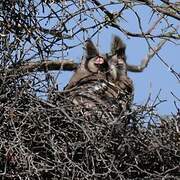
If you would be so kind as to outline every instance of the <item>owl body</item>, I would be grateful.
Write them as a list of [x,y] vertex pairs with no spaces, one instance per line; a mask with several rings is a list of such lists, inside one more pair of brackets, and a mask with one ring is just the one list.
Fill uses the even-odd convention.
[[99,53],[93,43],[89,40],[87,41],[86,46],[86,57],[82,61],[79,67],[75,72],[68,84],[63,91],[68,93],[68,99],[72,100],[75,105],[88,110],[95,111],[97,110],[120,113],[128,109],[129,108],[133,98],[133,84],[131,80],[127,75],[126,61],[125,50],[125,46],[119,37],[114,37],[111,53],[103,55]]

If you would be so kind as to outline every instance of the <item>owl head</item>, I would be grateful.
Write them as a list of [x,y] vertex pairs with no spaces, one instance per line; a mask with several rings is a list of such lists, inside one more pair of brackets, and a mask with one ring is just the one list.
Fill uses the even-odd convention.
[[86,44],[86,55],[85,68],[90,71],[93,72],[98,72],[96,71],[104,72],[108,72],[111,77],[113,81],[118,81],[120,77],[128,75],[127,74],[126,59],[126,55],[125,53],[126,47],[122,40],[119,37],[115,36],[114,36],[112,41],[111,48],[111,52],[109,53],[104,54],[100,54],[94,45],[91,40],[88,40]]
[[86,54],[84,64],[84,68],[91,73],[106,73],[108,69],[107,57],[103,54],[100,54],[100,53],[95,46],[92,41],[88,39],[86,42],[86,46],[85,48]]
[[85,44],[85,50],[86,54],[84,58],[82,60],[79,67],[77,69],[71,79],[69,83],[66,87],[65,89],[70,88],[74,86],[79,82],[87,78],[93,77],[99,79],[99,78],[109,80],[114,82],[119,81],[120,77],[125,76],[127,75],[126,60],[125,51],[126,47],[125,45],[119,37],[115,36],[113,39],[111,46],[111,51],[110,53],[102,54],[98,51],[96,47],[90,39],[87,40]]

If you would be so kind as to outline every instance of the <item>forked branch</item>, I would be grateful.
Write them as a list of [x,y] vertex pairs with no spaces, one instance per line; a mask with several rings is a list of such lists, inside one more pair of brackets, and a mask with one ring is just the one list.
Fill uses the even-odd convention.
[[[163,39],[162,39],[157,46],[156,46],[152,48],[150,47],[149,53],[145,56],[141,62],[141,64],[139,65],[133,65],[127,64],[127,67],[128,71],[133,72],[142,72],[148,65],[150,61],[158,52],[162,47],[169,39],[167,38]],[[168,35],[172,35],[175,31],[171,31],[173,32],[169,32]]]
[[[37,61],[38,62],[31,62],[18,67],[13,68],[9,68],[4,71],[5,70],[0,70],[0,73],[4,72],[8,75],[17,74],[25,74],[29,72],[32,72],[37,71],[35,72],[50,71],[60,70],[67,71],[71,71],[75,70],[78,66],[78,63],[76,63],[72,60],[66,59],[68,60],[59,60],[57,61],[49,60],[41,62]],[[158,52],[162,47],[169,39],[167,38],[163,39],[162,39],[156,47],[150,48],[150,50],[148,54],[142,60],[140,65],[133,65],[127,64],[127,70],[131,72],[142,72],[148,65],[150,61],[154,56],[154,55],[158,53]],[[174,31],[167,34],[172,35],[174,32]]]
[[5,75],[21,74],[25,74],[27,73],[37,71],[35,72],[50,71],[58,71],[56,70],[70,71],[74,70],[78,67],[78,63],[76,63],[72,60],[61,60],[57,61],[53,61],[35,62],[31,62],[23,65],[16,68],[9,68],[5,70],[0,70],[0,74],[1,73],[5,72],[7,74]]
[[145,56],[141,62],[141,64],[139,65],[133,65],[127,64],[127,67],[128,71],[133,72],[142,72],[148,65],[150,61],[154,56],[162,47],[165,43],[166,43],[167,39],[163,39],[163,40],[159,42],[159,44],[155,47],[150,49],[149,53]]

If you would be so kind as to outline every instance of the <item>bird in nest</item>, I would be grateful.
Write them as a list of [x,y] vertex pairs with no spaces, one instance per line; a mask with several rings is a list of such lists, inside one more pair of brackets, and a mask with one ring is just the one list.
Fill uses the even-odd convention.
[[118,37],[114,36],[111,46],[111,53],[102,54],[99,52],[91,40],[87,40],[85,45],[86,55],[82,60],[79,66],[75,72],[67,85],[64,89],[64,93],[67,93],[68,99],[72,100],[75,105],[85,109],[90,110],[96,111],[98,109],[119,113],[126,110],[130,107],[133,97],[133,84],[131,79],[127,76],[127,72],[126,55],[125,53],[126,47],[122,40]]

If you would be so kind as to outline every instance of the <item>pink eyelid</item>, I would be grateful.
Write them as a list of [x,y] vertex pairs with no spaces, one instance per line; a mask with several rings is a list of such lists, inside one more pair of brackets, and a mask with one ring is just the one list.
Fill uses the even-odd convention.
[[95,61],[95,64],[103,64],[104,62],[104,58],[99,56],[98,56]]

